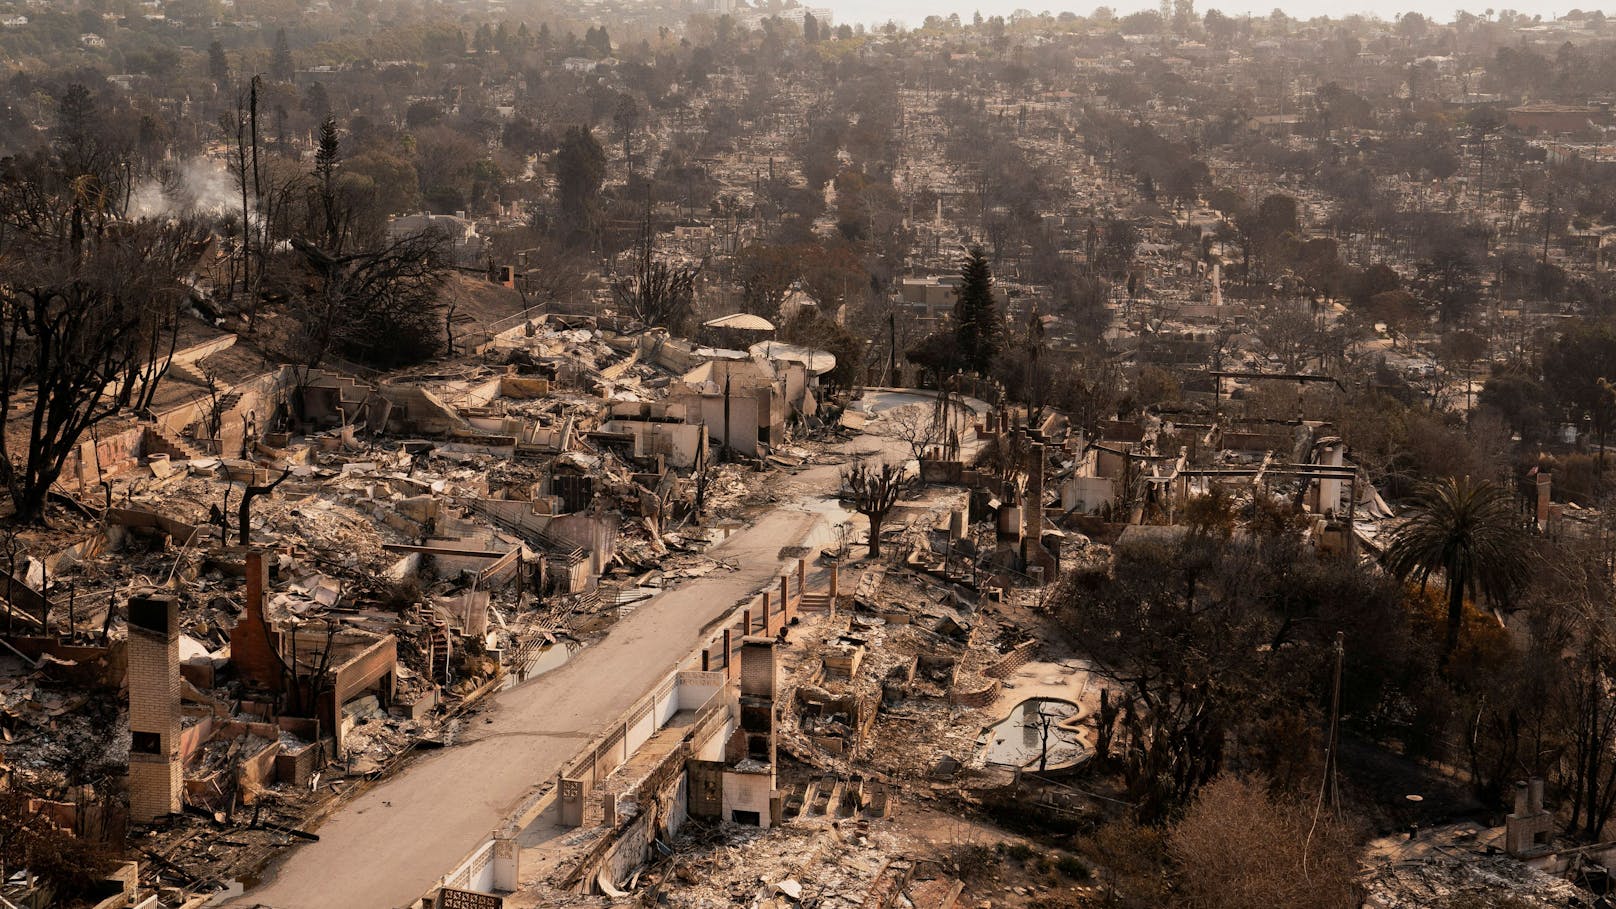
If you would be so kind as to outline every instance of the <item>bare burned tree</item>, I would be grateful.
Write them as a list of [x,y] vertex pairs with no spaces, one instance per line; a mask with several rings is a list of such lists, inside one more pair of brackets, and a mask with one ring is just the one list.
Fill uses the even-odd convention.
[[913,458],[920,459],[941,442],[942,424],[936,420],[931,410],[922,405],[910,405],[887,412],[887,423],[893,436],[906,444]]
[[703,446],[696,462],[693,466],[691,476],[694,483],[694,494],[693,513],[698,523],[704,515],[710,488],[718,476],[716,461],[711,455],[707,447]]
[[62,830],[43,813],[31,807],[28,792],[12,790],[0,794],[0,864],[10,872],[23,868],[67,903],[90,895],[105,873],[113,867],[114,861],[104,845]]
[[[144,378],[139,400],[149,402],[161,370],[152,370],[154,332],[174,329],[187,292],[181,283],[206,247],[203,235],[190,223],[115,222],[105,210],[90,207],[67,186],[54,193],[37,175],[14,172],[0,174],[0,395],[0,437],[8,456],[0,459],[0,475],[10,492],[17,521],[42,522],[47,495],[84,433],[134,400],[134,384]],[[27,410],[29,418],[13,422],[14,413]]]
[[662,327],[676,333],[685,327],[693,312],[694,288],[697,268],[678,266],[656,258],[653,227],[647,212],[635,251],[632,273],[612,283],[612,290],[619,309],[648,326]]
[[301,256],[311,278],[294,300],[298,326],[293,355],[311,368],[318,368],[333,352],[377,367],[394,367],[423,360],[437,353],[442,341],[438,291],[448,271],[443,234],[430,230],[381,242],[361,245],[358,206],[339,187],[340,146],[334,121],[328,119],[322,126],[313,172],[307,236],[291,238],[291,245]]
[[271,244],[272,227],[286,201],[285,185],[266,180],[260,156],[258,107],[261,77],[255,75],[238,88],[233,110],[220,115],[221,130],[231,145],[228,163],[238,194],[239,240],[229,262],[230,279],[225,288],[227,299],[233,301],[238,290],[242,295],[249,333],[255,328]]
[[992,438],[984,450],[982,461],[999,481],[1003,495],[1018,498],[1024,485],[1028,446],[1026,436],[1018,432],[1001,432]]
[[161,381],[167,374],[177,347],[181,314],[179,306],[165,306],[146,307],[143,317],[144,323],[140,328],[137,345],[143,349],[136,352],[136,365],[124,372],[118,395],[119,406],[138,412],[145,412],[151,407]]
[[538,227],[524,226],[499,232],[489,239],[487,253],[491,263],[512,263],[516,264],[515,288],[523,300],[524,309],[565,304],[574,299],[578,290],[591,272],[592,264],[588,256],[568,246]]
[[330,671],[332,658],[335,650],[335,636],[341,626],[328,620],[325,624],[325,639],[316,664],[308,677],[308,695],[306,703],[302,697],[302,686],[295,683],[295,665],[294,668],[294,683],[292,690],[301,710],[311,712],[319,702],[321,696],[334,685],[334,676]]
[[905,485],[905,476],[902,466],[889,463],[874,465],[862,461],[843,473],[844,486],[849,490],[854,509],[869,520],[869,558],[880,557],[880,539],[881,529]]
[[228,545],[229,529],[229,518],[230,498],[233,484],[224,484],[222,505],[209,505],[209,524],[217,526],[219,533],[219,543],[221,547]]
[[262,496],[268,495],[291,475],[291,469],[286,469],[276,479],[266,484],[259,485],[248,483],[238,507],[238,544],[242,546],[250,545],[250,529],[251,507],[254,500]]
[[[205,383],[205,392],[207,399],[207,408],[204,419],[204,430],[208,440],[218,442],[222,433],[224,409],[223,391],[214,370],[203,368],[202,373]],[[221,447],[220,453],[224,454]]]
[[589,273],[588,259],[553,238],[546,238],[538,248],[538,257],[543,263],[541,267],[528,271],[519,282],[525,300],[531,298],[531,305],[554,305],[573,300]]
[[436,352],[441,340],[438,289],[447,271],[441,255],[442,236],[430,232],[401,238],[375,250],[335,255],[300,238],[291,241],[315,275],[314,290],[300,300],[298,349],[308,366],[316,369],[334,352],[376,366],[396,366],[425,359]]
[[[250,297],[254,287],[252,272],[252,212],[250,195],[252,188],[251,170],[255,149],[250,148],[253,132],[251,103],[246,90],[238,90],[234,110],[220,115],[220,128],[233,144],[230,159],[230,165],[235,184],[239,192],[240,238],[230,262],[231,272],[239,273],[239,286]],[[232,278],[225,287],[226,297],[233,299],[237,290],[238,282]]]
[[1607,606],[1612,597],[1610,536],[1603,530],[1596,538],[1545,540],[1531,550],[1533,584],[1521,596],[1533,619],[1533,636],[1523,664],[1521,682],[1496,691],[1489,688],[1467,744],[1474,777],[1488,779],[1501,794],[1508,781],[1522,774],[1547,776],[1562,792],[1570,813],[1566,832],[1592,841],[1599,839],[1616,813],[1616,707],[1609,695],[1616,673],[1616,628]]
[[1037,718],[1040,741],[1040,746],[1038,762],[1038,772],[1043,773],[1048,769],[1051,741],[1061,719],[1059,715],[1048,712],[1044,706],[1040,706]]

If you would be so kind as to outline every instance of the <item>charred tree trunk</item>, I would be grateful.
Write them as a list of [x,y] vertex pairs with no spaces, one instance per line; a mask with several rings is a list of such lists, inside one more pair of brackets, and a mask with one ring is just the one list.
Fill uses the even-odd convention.
[[873,559],[880,557],[880,532],[904,485],[903,467],[885,463],[874,467],[860,463],[844,474],[844,482],[850,490],[854,510],[868,518],[870,526],[869,535],[869,557]]
[[247,485],[238,508],[238,545],[245,546],[250,545],[250,519],[252,502],[257,498],[272,493],[274,489],[288,478],[291,474],[290,469],[286,469],[278,478],[266,485]]

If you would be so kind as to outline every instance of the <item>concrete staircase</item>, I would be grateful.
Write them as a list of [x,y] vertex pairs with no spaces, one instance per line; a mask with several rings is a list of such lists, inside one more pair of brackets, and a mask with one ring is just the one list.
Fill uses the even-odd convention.
[[338,391],[337,401],[346,409],[351,409],[363,403],[376,392],[376,386],[347,375],[337,374],[326,374],[309,383],[309,387],[334,388]]
[[539,512],[529,504],[514,515],[508,510],[496,506],[511,504],[504,501],[472,499],[467,502],[473,511],[502,529],[518,536],[531,546],[574,563],[583,559],[586,555],[582,549],[545,531],[539,521],[524,521],[526,517],[543,518],[546,525],[553,515]]
[[[219,397],[218,410],[220,417],[220,429],[221,433],[232,424],[240,425],[242,416],[235,411],[244,397],[241,392],[230,392]],[[208,412],[212,407],[204,402],[202,410],[198,418],[186,427],[185,433],[197,439],[205,439],[207,434]],[[217,447],[217,439],[213,444]],[[184,442],[184,438],[177,440]]]
[[441,618],[434,607],[417,605],[415,609],[415,621],[426,628],[427,671],[431,680],[440,683],[445,681],[451,652],[451,644],[448,623]]
[[171,460],[184,461],[202,459],[210,456],[185,440],[156,426],[147,426],[145,436],[145,445],[147,454],[158,453],[167,455]]

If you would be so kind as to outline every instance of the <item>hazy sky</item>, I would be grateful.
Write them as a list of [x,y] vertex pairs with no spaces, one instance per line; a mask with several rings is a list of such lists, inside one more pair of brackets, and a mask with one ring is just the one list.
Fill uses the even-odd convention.
[[[1603,8],[1599,0],[1581,4],[1548,0],[1505,0],[1477,5],[1445,0],[1293,0],[1277,3],[1258,0],[1196,0],[1197,12],[1214,7],[1228,14],[1266,15],[1278,6],[1294,17],[1303,19],[1325,14],[1338,17],[1356,13],[1374,14],[1388,19],[1403,11],[1417,11],[1444,21],[1450,20],[1456,9],[1467,8],[1479,14],[1488,8],[1511,9],[1531,15],[1541,14],[1546,18],[1578,8],[1589,10]],[[893,18],[909,26],[918,26],[927,15],[957,13],[967,21],[975,10],[980,10],[984,16],[997,14],[1008,15],[1017,9],[1058,13],[1066,9],[1084,16],[1101,3],[1084,0],[1082,4],[1063,5],[1035,0],[983,0],[979,3],[968,0],[802,0],[805,5],[830,7],[838,22],[877,24]],[[1157,3],[1142,3],[1135,1],[1107,5],[1122,13],[1144,8],[1157,9]]]

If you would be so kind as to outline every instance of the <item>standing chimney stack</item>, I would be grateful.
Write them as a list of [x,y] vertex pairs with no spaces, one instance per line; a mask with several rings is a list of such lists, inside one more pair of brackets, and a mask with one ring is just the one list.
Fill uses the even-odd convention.
[[1030,442],[1027,447],[1026,465],[1027,475],[1027,486],[1023,510],[1024,526],[1023,539],[1037,543],[1041,543],[1043,524],[1044,470],[1044,445],[1039,442]]
[[173,596],[154,593],[132,596],[128,602],[128,680],[131,741],[128,782],[131,820],[145,824],[181,810],[182,770],[179,739],[181,730],[181,682],[179,666],[178,606]]
[[1543,808],[1543,781],[1537,777],[1517,783],[1515,789],[1515,811],[1505,818],[1504,848],[1507,853],[1518,857],[1542,854],[1553,849],[1554,816]]

